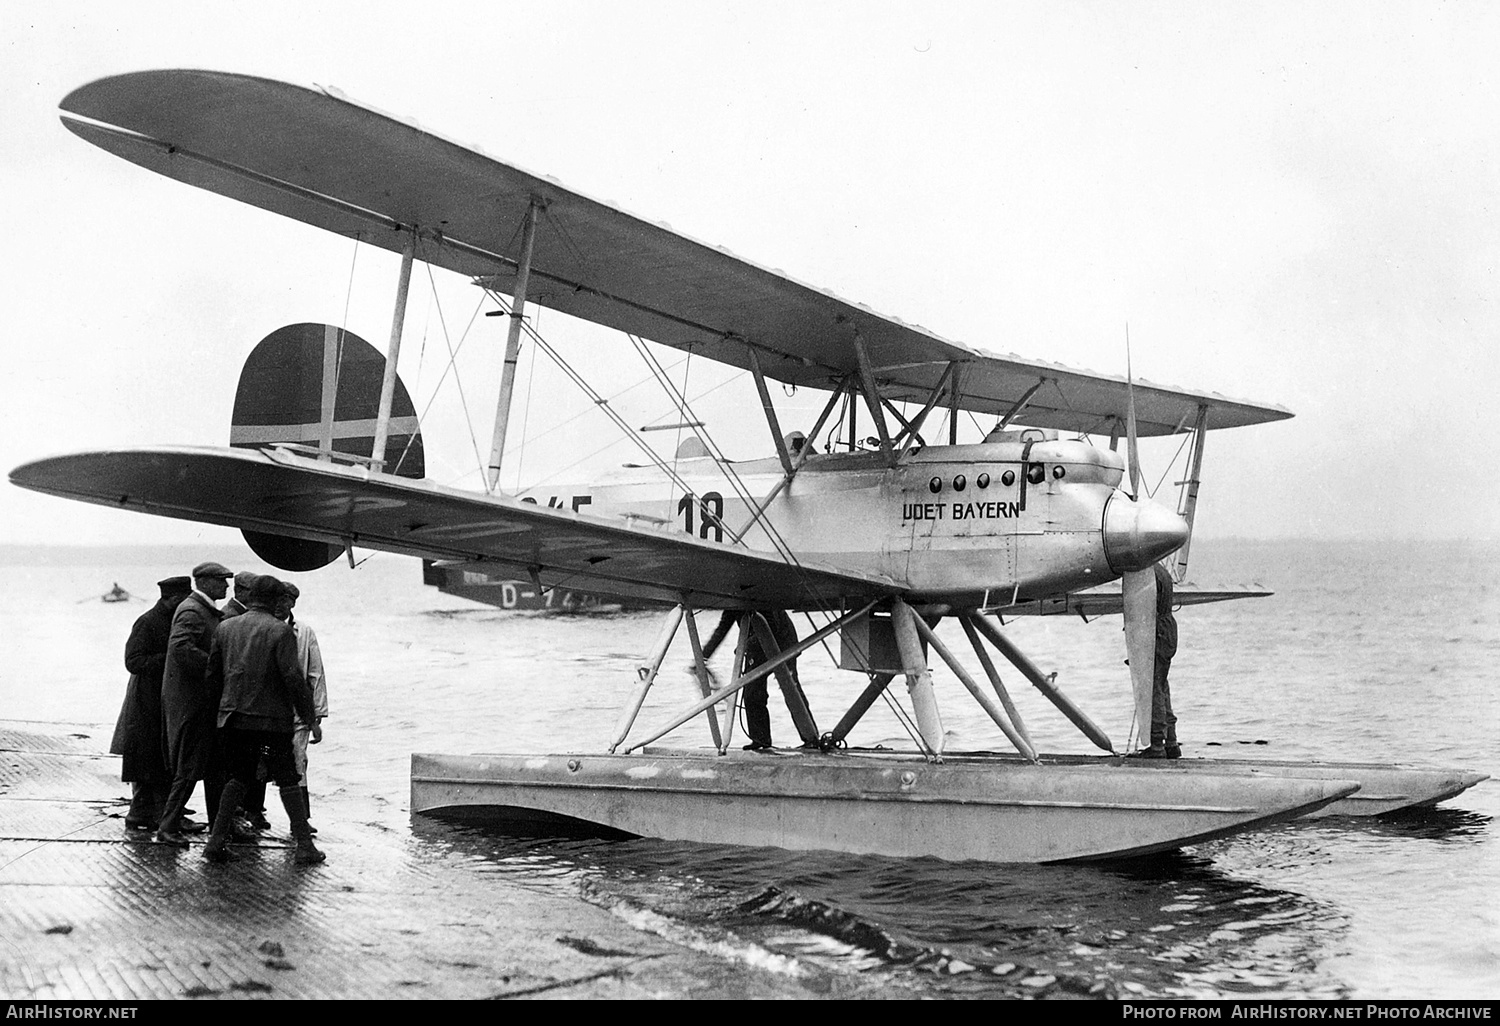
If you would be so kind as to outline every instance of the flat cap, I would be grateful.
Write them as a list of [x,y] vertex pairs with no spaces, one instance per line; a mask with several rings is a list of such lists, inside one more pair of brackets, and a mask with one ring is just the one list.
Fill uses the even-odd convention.
[[234,574],[235,588],[248,591],[253,588],[255,584],[259,579],[261,575],[255,573],[250,571],[241,571]]
[[274,607],[282,592],[282,581],[269,575],[257,575],[256,580],[249,593],[248,599],[251,604],[264,606],[268,608]]
[[208,561],[199,564],[193,568],[191,575],[194,579],[211,578],[222,578],[226,579],[234,577],[234,572],[215,561]]
[[191,590],[192,585],[191,578],[187,576],[175,576],[160,580],[156,583],[164,596],[176,592],[183,592]]

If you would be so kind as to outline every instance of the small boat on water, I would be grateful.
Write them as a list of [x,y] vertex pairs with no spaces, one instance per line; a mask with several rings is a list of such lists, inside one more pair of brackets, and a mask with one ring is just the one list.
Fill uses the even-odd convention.
[[101,596],[101,601],[108,603],[116,603],[130,601],[134,596],[115,582],[110,590]]

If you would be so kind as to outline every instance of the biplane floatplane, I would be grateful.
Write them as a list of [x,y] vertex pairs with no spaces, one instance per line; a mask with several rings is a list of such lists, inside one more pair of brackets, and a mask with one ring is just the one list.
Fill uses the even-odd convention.
[[[570,826],[681,840],[1000,861],[1087,859],[1157,851],[1352,802],[1373,793],[1368,812],[1443,799],[1484,778],[1472,774],[1342,764],[1132,760],[1016,646],[990,612],[1123,612],[1140,724],[1148,724],[1156,562],[1166,560],[1183,577],[1207,433],[1289,418],[1286,409],[976,351],[764,269],[351,101],[337,93],[233,74],[173,70],[111,76],[78,89],[62,102],[64,125],[87,141],[159,173],[403,255],[388,355],[328,325],[279,328],[256,348],[242,374],[229,447],[95,451],[38,460],[11,472],[16,485],[83,501],[240,528],[261,558],[288,571],[316,570],[357,545],[530,580],[539,588],[578,588],[672,606],[606,753],[547,756],[412,756],[412,810],[464,812],[550,829]],[[766,460],[730,463],[705,435],[656,465],[673,489],[638,468],[569,492],[552,506],[498,490],[517,355],[531,303],[751,372],[776,451]],[[486,490],[444,487],[424,477],[420,428],[396,368],[412,261],[416,258],[474,279],[510,319]],[[775,674],[785,688],[786,662],[833,635],[862,686],[840,722],[825,732],[804,703],[789,702],[805,750],[760,755],[733,747],[735,706],[746,683]],[[949,753],[927,663],[930,651],[949,667],[1015,748],[1015,754]],[[1109,755],[1040,756],[994,665],[997,651]],[[1118,442],[1173,433],[1190,437],[1189,472],[1177,511],[1143,498]],[[631,738],[642,701],[682,625],[695,658],[699,696],[665,724]],[[771,657],[718,687],[706,669],[693,613],[741,610],[740,653],[752,631]],[[914,751],[848,751],[842,739],[898,677],[905,680]],[[769,383],[827,391],[823,412],[805,434],[782,431]],[[760,610],[809,611],[823,621],[794,647],[779,650]],[[976,680],[933,629],[943,617],[958,621],[988,679]],[[702,716],[713,747],[671,752],[646,746]],[[960,444],[957,425],[960,412],[997,419],[983,441]],[[1180,587],[1181,602],[1245,595]]]

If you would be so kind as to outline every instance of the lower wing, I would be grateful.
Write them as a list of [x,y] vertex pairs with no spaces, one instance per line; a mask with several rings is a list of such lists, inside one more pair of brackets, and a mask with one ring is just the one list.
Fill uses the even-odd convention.
[[625,522],[386,475],[273,450],[167,447],[78,453],[34,461],[12,470],[10,480],[19,487],[76,500],[340,546],[357,546],[426,558],[513,569],[549,588],[562,586],[666,602],[685,601],[697,608],[834,608],[849,600],[896,594],[901,590],[892,580],[806,563],[789,563],[772,554],[695,539],[666,526]]

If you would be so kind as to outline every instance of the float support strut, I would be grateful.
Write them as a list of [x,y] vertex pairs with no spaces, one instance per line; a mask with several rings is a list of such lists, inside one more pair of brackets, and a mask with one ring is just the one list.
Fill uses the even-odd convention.
[[1011,722],[1018,732],[1034,750],[1036,746],[1030,737],[1020,713],[1003,684],[988,652],[970,620],[972,613],[964,613],[959,616],[960,622],[982,666]]
[[[693,654],[695,675],[701,695],[705,697],[712,692],[711,673],[705,661],[694,614],[684,601],[685,618]],[[711,709],[705,711],[715,747],[723,754],[726,749],[726,744],[722,737],[717,709]]]
[[827,637],[866,616],[880,600],[876,598],[854,612],[847,613],[805,638],[798,644],[769,659],[750,672],[738,674],[729,684],[698,701],[693,706],[677,715],[664,727],[645,739],[630,746],[627,753],[651,743],[692,719],[704,710],[723,701],[740,690],[747,684],[773,673],[776,669],[823,641]]
[[996,705],[993,699],[982,691],[967,671],[958,661],[947,647],[937,636],[934,630],[918,617],[913,617],[912,621],[918,632],[938,654],[1018,751],[1031,762],[1037,762],[1037,754],[1033,746],[1016,731],[1007,719],[1003,710]]
[[944,734],[941,717],[933,690],[932,681],[915,623],[917,616],[905,602],[895,598],[892,603],[892,618],[897,645],[900,653],[919,734],[923,744],[933,756],[940,759],[944,745]]
[[685,607],[679,604],[669,612],[646,664],[637,667],[638,685],[629,704],[617,724],[614,739],[607,750],[613,754],[631,729],[647,694],[651,687],[684,615]]
[[1114,748],[1108,736],[1080,709],[1022,652],[993,624],[983,617],[976,615],[970,619],[974,626],[1071,721],[1097,746],[1113,754]]
[[829,741],[835,744],[842,741],[894,679],[894,674],[884,673],[872,675],[870,682],[829,735]]

